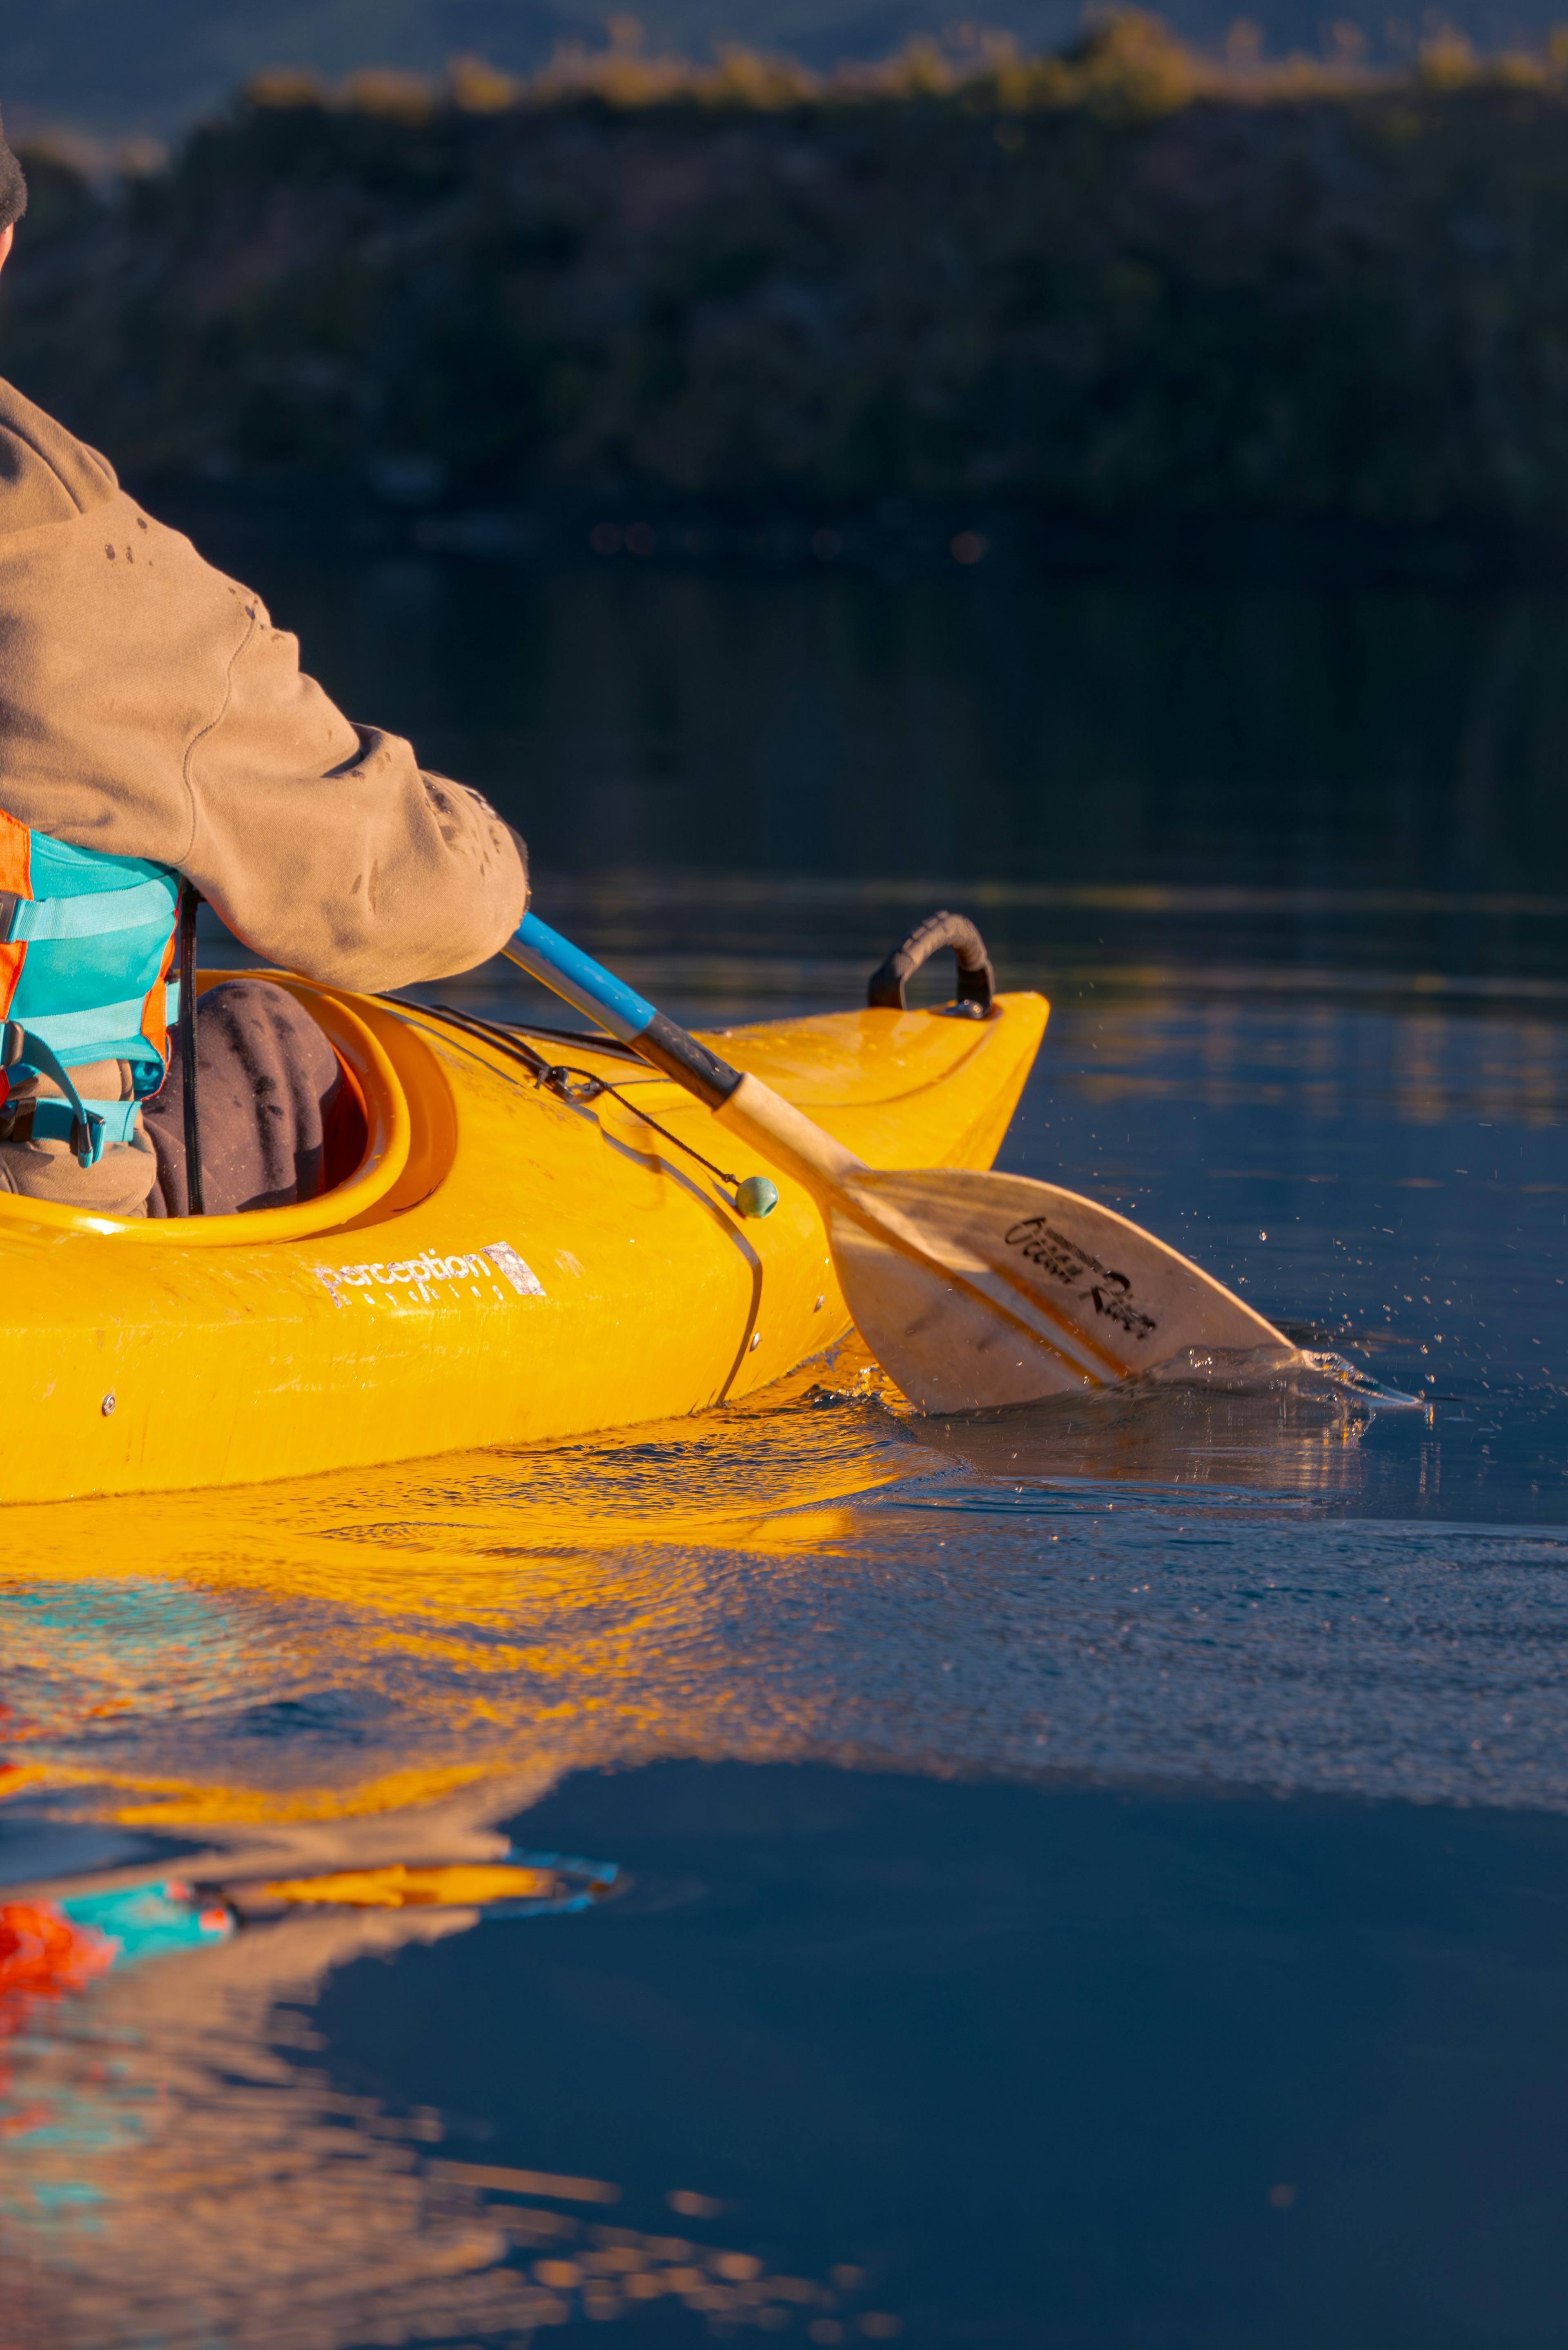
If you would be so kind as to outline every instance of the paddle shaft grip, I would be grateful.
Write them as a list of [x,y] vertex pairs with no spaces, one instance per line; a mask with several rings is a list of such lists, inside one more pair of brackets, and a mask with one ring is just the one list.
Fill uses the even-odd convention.
[[663,1074],[680,1083],[712,1110],[727,1100],[742,1082],[740,1075],[637,993],[531,912],[526,914],[504,952],[512,961],[639,1053]]
[[817,1195],[826,1185],[836,1192],[865,1170],[864,1163],[794,1106],[754,1076],[746,1073],[714,1110],[717,1120]]

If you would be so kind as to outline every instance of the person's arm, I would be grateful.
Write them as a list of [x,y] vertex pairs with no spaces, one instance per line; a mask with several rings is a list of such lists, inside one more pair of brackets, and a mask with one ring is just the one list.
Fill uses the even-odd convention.
[[262,956],[326,983],[369,991],[445,976],[471,968],[498,951],[526,910],[528,883],[520,841],[477,793],[421,769],[407,741],[350,723],[299,666],[295,639],[273,628],[258,600],[246,598],[246,631],[232,663],[223,710],[192,745],[185,764],[195,821],[181,864],[237,937]]
[[299,665],[296,639],[273,627],[258,598],[207,564],[185,536],[157,523],[120,490],[107,462],[0,382],[0,806],[17,819],[76,845],[157,860],[188,873],[238,936],[258,954],[326,983],[376,990],[468,970],[497,951],[525,911],[528,882],[520,842],[475,792],[421,772],[410,745],[394,735],[354,726]]

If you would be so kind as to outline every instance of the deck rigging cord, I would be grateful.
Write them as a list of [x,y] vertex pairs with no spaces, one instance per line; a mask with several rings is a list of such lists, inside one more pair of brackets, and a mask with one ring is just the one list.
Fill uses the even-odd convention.
[[[536,1085],[573,1107],[586,1107],[605,1095],[725,1184],[737,1189],[742,1180],[736,1173],[722,1170],[639,1107],[626,1099],[614,1083],[566,1063],[553,1063],[533,1049],[515,1030],[443,1003],[433,1007],[441,1017],[495,1044],[529,1070]],[[612,1051],[645,1067],[638,1056],[610,1039],[584,1038],[596,1050]],[[567,1032],[543,1030],[535,1033],[564,1036]]]

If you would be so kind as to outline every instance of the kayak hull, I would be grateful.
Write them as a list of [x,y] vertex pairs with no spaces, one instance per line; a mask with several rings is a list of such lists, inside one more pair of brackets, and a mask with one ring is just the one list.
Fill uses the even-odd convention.
[[[574,1042],[572,1066],[615,1084],[623,1097],[569,1102],[541,1087],[504,1045],[421,1009],[317,990],[278,975],[317,1016],[366,1100],[369,1140],[358,1175],[321,1200],[243,1216],[134,1223],[11,1198],[0,1201],[0,1253],[12,1361],[0,1454],[0,1500],[16,1503],[252,1482],[480,1447],[535,1442],[701,1409],[753,1393],[831,1346],[849,1326],[817,1211],[800,1186],[739,1149],[699,1105],[651,1071]],[[1043,998],[1012,994],[987,1022],[880,1010],[757,1025],[714,1038],[727,1060],[774,1085],[870,1165],[988,1167],[1011,1119],[1048,1016]],[[775,1173],[781,1201],[765,1221],[741,1218],[722,1182],[645,1124],[631,1104],[731,1174]]]

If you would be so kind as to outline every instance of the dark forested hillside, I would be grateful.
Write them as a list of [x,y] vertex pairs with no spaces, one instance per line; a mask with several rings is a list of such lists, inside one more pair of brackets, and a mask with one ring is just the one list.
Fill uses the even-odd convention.
[[1216,78],[1146,19],[1123,19],[1058,61],[997,61],[950,87],[910,63],[902,84],[826,94],[739,61],[722,87],[515,95],[493,76],[434,95],[388,83],[347,104],[274,82],[114,207],[47,161],[6,288],[0,367],[146,482],[246,478],[395,485],[465,504],[592,494],[846,506],[892,497],[992,501],[1082,518],[1201,515],[1554,526],[1568,519],[1568,82],[1554,64],[1482,70],[1451,45],[1401,78]]

